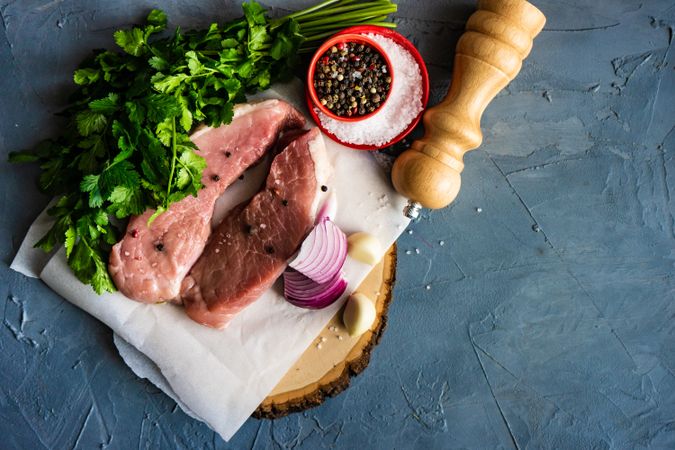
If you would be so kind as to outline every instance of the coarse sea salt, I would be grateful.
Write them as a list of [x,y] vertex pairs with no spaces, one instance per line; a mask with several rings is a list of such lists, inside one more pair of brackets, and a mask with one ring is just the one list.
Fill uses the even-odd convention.
[[422,77],[419,65],[409,52],[391,39],[370,33],[365,35],[379,44],[389,58],[394,75],[391,90],[389,97],[379,111],[372,116],[357,122],[345,122],[336,120],[327,116],[317,109],[316,112],[323,127],[343,142],[351,144],[364,145],[385,146],[408,127],[411,122],[418,116],[423,109],[422,100]]

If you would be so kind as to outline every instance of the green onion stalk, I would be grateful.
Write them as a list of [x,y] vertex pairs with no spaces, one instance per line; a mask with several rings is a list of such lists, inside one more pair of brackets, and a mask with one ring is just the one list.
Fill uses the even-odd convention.
[[299,49],[299,53],[306,53],[314,51],[322,41],[345,28],[360,25],[372,25],[395,29],[396,24],[388,20],[389,15],[397,11],[397,5],[388,0],[359,1],[355,0],[327,0],[308,8],[271,21],[269,29],[274,30],[292,20],[299,25],[299,34],[303,36],[304,40]]

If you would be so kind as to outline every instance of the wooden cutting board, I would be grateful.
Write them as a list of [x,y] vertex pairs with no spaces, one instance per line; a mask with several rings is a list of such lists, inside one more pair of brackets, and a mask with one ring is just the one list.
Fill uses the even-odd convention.
[[371,351],[379,341],[385,327],[388,307],[391,301],[396,267],[396,245],[391,245],[381,262],[377,264],[356,290],[365,294],[375,300],[376,318],[370,330],[360,336],[350,337],[342,322],[342,309],[335,315],[312,344],[306,350],[300,358],[253,414],[257,418],[279,418],[293,412],[302,411],[321,404],[327,397],[335,396],[348,387],[352,377],[362,372],[368,366]]

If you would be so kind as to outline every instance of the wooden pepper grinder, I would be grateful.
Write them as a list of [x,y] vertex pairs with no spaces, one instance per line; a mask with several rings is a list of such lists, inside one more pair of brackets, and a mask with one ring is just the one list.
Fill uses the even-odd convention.
[[418,217],[420,209],[424,207],[436,209],[447,206],[454,200],[460,189],[464,153],[478,147],[482,141],[480,119],[487,105],[520,71],[523,59],[530,53],[534,37],[543,29],[546,18],[536,7],[524,0],[479,0],[477,11],[470,16],[464,33],[458,41],[455,55],[453,76],[449,92],[441,103],[427,110],[423,117],[425,135],[397,158],[393,166],[392,179],[395,189],[410,200],[404,212],[411,219]]

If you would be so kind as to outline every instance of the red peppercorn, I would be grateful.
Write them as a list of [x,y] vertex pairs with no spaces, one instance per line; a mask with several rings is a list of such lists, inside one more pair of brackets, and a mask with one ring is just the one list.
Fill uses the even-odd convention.
[[137,229],[132,229],[130,232],[130,234],[132,238],[136,238],[138,237],[139,233]]

